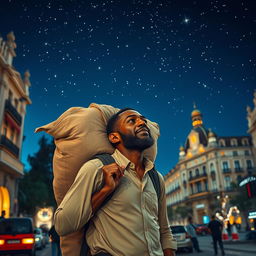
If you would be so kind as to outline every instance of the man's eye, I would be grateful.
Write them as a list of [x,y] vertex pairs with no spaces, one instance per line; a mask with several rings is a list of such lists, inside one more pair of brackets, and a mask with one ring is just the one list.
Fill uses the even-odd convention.
[[135,119],[130,119],[129,118],[128,123],[135,123]]

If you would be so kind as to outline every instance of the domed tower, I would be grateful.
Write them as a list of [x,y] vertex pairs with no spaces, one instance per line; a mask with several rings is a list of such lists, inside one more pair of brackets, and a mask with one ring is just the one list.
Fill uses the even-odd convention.
[[208,138],[208,145],[209,147],[213,147],[217,146],[217,138],[216,134],[211,131],[211,129],[209,129]]
[[203,124],[203,120],[201,111],[197,108],[195,104],[194,103],[194,108],[192,112],[191,111],[192,128],[186,140],[185,147],[184,151],[186,152],[186,158],[192,157],[194,155],[201,153],[203,153],[208,145],[208,138],[209,130],[204,127]]

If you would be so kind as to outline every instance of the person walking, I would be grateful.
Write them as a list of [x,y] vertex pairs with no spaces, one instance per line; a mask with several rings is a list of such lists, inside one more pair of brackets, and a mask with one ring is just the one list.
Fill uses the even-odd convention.
[[217,244],[218,242],[222,255],[223,256],[225,255],[222,239],[222,233],[223,225],[220,221],[216,220],[216,216],[214,215],[213,214],[212,219],[209,223],[208,226],[211,231],[211,235],[212,235],[214,249],[215,255],[218,255],[218,249]]
[[[168,221],[166,203],[165,184],[162,175],[154,169],[154,163],[143,156],[143,151],[154,144],[154,140],[148,127],[146,118],[136,111],[128,108],[121,110],[111,117],[107,125],[107,133],[109,141],[115,148],[115,152],[111,155],[115,162],[111,164],[104,165],[100,160],[96,158],[85,163],[79,171],[74,182],[57,209],[54,218],[56,231],[63,236],[82,229],[85,224],[89,223],[89,227],[86,233],[86,239],[91,255],[130,256],[140,255],[147,256],[175,256],[175,252],[177,248],[177,243],[172,234],[170,228]],[[159,179],[160,192],[159,199],[149,174],[153,171]],[[104,204],[108,196],[113,193],[111,199]],[[80,252],[76,254],[79,256]]]
[[58,234],[55,229],[54,224],[49,231],[48,233],[51,240],[51,244],[52,256],[62,256],[60,246],[60,238]]
[[186,227],[187,231],[191,238],[191,240],[193,244],[194,249],[198,252],[202,252],[202,251],[199,247],[199,243],[197,237],[196,231],[196,227],[193,223],[193,220],[191,216],[189,216],[188,219],[188,225]]

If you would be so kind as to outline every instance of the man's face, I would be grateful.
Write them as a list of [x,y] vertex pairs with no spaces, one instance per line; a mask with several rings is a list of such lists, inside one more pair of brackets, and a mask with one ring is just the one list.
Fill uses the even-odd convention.
[[148,127],[146,118],[137,112],[133,110],[128,110],[120,114],[119,118],[116,124],[116,130],[119,134],[121,138],[120,144],[121,143],[123,143],[124,147],[128,149],[143,151],[144,149],[148,148],[154,144],[154,141],[151,135],[150,131]]

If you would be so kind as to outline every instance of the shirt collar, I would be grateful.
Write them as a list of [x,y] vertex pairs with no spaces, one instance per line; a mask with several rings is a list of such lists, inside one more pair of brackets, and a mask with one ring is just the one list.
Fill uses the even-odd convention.
[[[128,159],[117,149],[115,149],[115,151],[112,156],[116,161],[116,162],[119,166],[123,166],[127,169],[129,168],[134,169],[135,167],[133,163]],[[154,165],[154,163],[150,160],[148,158],[144,158],[143,160],[145,165],[145,173],[150,170],[153,169]]]

